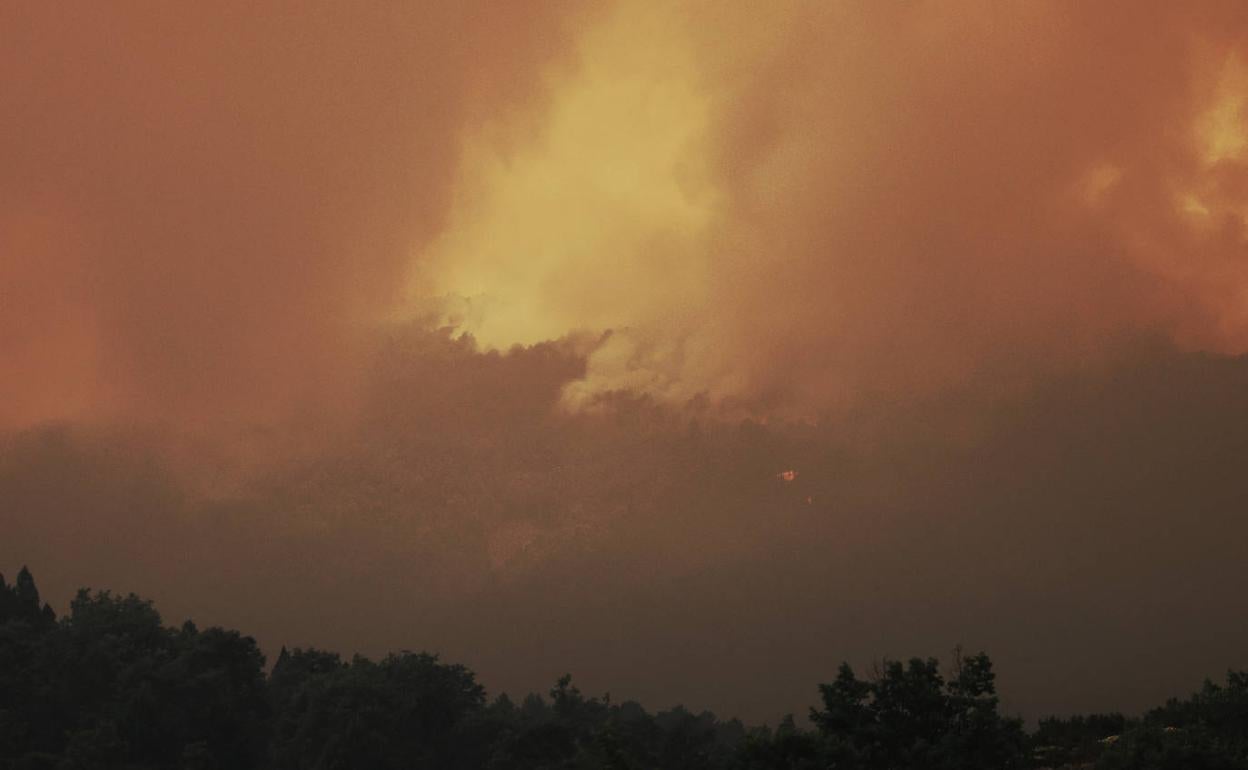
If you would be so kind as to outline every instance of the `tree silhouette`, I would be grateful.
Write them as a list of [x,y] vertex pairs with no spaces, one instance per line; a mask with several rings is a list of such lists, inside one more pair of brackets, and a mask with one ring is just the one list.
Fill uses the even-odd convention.
[[956,650],[947,676],[934,658],[882,662],[865,680],[843,663],[833,681],[819,686],[820,707],[810,710],[810,729],[787,717],[776,726],[747,729],[739,722],[678,707],[652,715],[639,704],[586,695],[565,675],[544,695],[531,694],[518,704],[504,694],[487,703],[485,691],[470,670],[425,653],[400,652],[376,661],[308,648],[282,649],[268,677],[256,641],[226,628],[166,627],[150,600],[82,589],[59,621],[42,601],[28,569],[10,587],[0,576],[0,770],[152,769],[333,770],[339,768],[469,770],[971,770],[1091,765],[1106,770],[1248,770],[1248,672],[1229,672],[1224,686],[1209,683],[1187,700],[1174,700],[1134,721],[1115,715],[1044,719],[1026,742],[1019,721],[1000,715],[993,664],[984,653],[967,656]]
[[1020,721],[1002,717],[999,713],[991,660],[983,652],[966,658],[958,649],[954,654],[952,677],[948,681],[941,675],[938,660],[913,658],[904,665],[898,661],[885,661],[874,678],[860,681],[849,664],[842,664],[833,683],[819,686],[824,709],[811,709],[811,719],[823,738],[822,752],[838,767],[872,769],[932,768],[1011,768],[1021,764],[1023,735]]

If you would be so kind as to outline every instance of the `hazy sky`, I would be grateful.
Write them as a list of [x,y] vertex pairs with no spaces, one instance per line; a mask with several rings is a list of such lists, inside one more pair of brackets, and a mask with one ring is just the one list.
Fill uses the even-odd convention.
[[153,596],[171,623],[188,616],[253,632],[265,647],[317,644],[350,653],[426,647],[473,666],[492,691],[542,689],[569,670],[586,690],[767,720],[808,705],[840,661],[984,648],[997,660],[1008,708],[1026,713],[1143,707],[1248,661],[1248,559],[1248,232],[1248,9],[1240,2],[529,2],[8,3],[0,11],[0,571],[28,563],[59,610],[80,584]]

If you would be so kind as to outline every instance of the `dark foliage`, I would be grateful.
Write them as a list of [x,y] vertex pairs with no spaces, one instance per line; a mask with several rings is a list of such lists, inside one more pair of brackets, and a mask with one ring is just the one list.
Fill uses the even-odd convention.
[[823,740],[824,766],[867,770],[964,768],[970,770],[1021,767],[1023,736],[1021,722],[999,716],[992,662],[982,653],[967,657],[956,651],[951,676],[945,680],[935,659],[912,659],[906,664],[887,660],[871,680],[859,680],[847,664],[842,664],[836,681],[820,686],[824,710],[812,709],[811,718]]
[[1034,761],[1040,766],[1073,767],[1092,765],[1113,740],[1113,736],[1120,736],[1126,728],[1127,720],[1122,714],[1106,714],[1078,715],[1067,718],[1052,717],[1041,719],[1037,730],[1029,737],[1030,753]]
[[157,769],[384,770],[406,768],[437,770],[885,770],[964,770],[1051,767],[1248,769],[1248,674],[1232,672],[1223,687],[1209,683],[1189,700],[1175,700],[1135,721],[1113,714],[1042,720],[1036,733],[1025,737],[1020,721],[1001,716],[989,657],[956,653],[949,673],[942,673],[936,660],[885,661],[865,680],[844,664],[835,680],[819,687],[823,707],[810,710],[811,730],[786,717],[777,727],[747,729],[739,722],[677,708],[651,715],[640,704],[584,695],[566,675],[545,695],[530,695],[518,705],[504,694],[491,702],[471,671],[428,654],[404,652],[375,661],[311,649],[283,650],[266,678],[264,659],[253,639],[221,628],[166,627],[151,603],[137,597],[82,590],[60,620],[40,599],[33,578],[25,568],[11,587],[0,576],[0,770]]
[[1163,706],[1128,724],[1116,740],[1110,743],[1100,756],[1097,767],[1107,770],[1248,770],[1248,672],[1231,671],[1227,674],[1225,687],[1206,680],[1201,690],[1186,700],[1173,699]]
[[17,768],[174,767],[228,767],[244,769],[263,766],[266,757],[270,712],[263,669],[264,659],[252,638],[218,628],[200,631],[190,622],[177,629],[164,627],[153,605],[132,595],[124,597],[81,591],[72,603],[69,615],[57,622],[46,608],[34,610],[38,595],[25,569],[14,591],[21,610],[0,626],[0,766]]

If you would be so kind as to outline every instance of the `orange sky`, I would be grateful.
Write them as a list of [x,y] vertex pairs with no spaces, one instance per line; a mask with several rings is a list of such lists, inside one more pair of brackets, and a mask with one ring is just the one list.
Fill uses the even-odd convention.
[[1244,16],[1235,4],[1198,6],[1081,4],[967,5],[787,4],[754,12],[743,6],[624,3],[594,8],[539,7],[511,18],[467,4],[326,10],[227,5],[210,10],[17,8],[4,11],[16,44],[6,46],[3,215],[3,353],[12,365],[1,419],[20,426],[47,419],[164,416],[209,423],[245,408],[257,420],[298,403],[351,400],[360,339],[396,321],[441,314],[492,348],[615,330],[567,398],[574,405],[607,388],[638,389],[683,401],[700,393],[803,414],[850,402],[863,390],[905,393],[963,382],[988,367],[1086,358],[1121,329],[1158,330],[1189,348],[1239,353],[1248,342],[1241,249],[1244,64],[1238,52]]
[[[1067,506],[1103,538],[1121,529],[1135,471],[1183,447],[1236,446],[1233,435],[1203,443],[1201,431],[1233,420],[1248,338],[1248,112],[1248,14],[1239,2],[551,3],[476,3],[9,4],[0,13],[0,493],[39,509],[52,478],[64,478],[56,536],[32,523],[0,550],[0,569],[39,555],[49,582],[122,581],[228,623],[256,622],[269,640],[419,647],[385,608],[427,595],[448,629],[444,647],[493,660],[481,639],[504,632],[448,608],[465,599],[560,617],[541,597],[549,580],[600,563],[713,591],[711,575],[776,575],[778,592],[824,557],[803,551],[793,572],[774,572],[808,541],[838,556],[837,595],[876,595],[916,613],[915,576],[874,577],[860,553],[900,554],[933,517],[952,518],[949,547],[1009,553],[1020,545],[989,511]],[[219,522],[220,554],[200,567],[288,587],[327,543],[350,542],[350,571],[362,591],[391,586],[356,634],[327,639],[259,600],[231,614],[167,559],[203,521]],[[599,598],[703,644],[734,622],[726,605],[686,628],[672,604],[643,605],[658,587],[639,577],[602,577]],[[980,574],[1045,603],[1036,578],[989,558],[982,572],[933,572],[949,593],[931,601],[969,619],[1001,598],[968,588]],[[1199,537],[1228,534],[1221,514],[1242,490],[1216,454],[1189,491],[1215,519]],[[893,644],[958,642],[953,627],[925,635],[877,617],[878,631],[858,629],[845,655]],[[1053,553],[1034,568],[1063,596],[1101,573],[1049,540]],[[484,664],[505,683],[544,661],[537,638],[515,663]],[[1093,403],[1112,412],[1107,425],[1152,443],[1091,439]],[[585,658],[585,666],[627,677],[630,646]],[[120,554],[103,534],[137,527],[150,534],[140,552]],[[636,629],[617,633],[650,650],[663,633]],[[734,705],[710,685],[684,680],[710,704]],[[995,465],[984,450],[1030,463],[1026,472]],[[0,527],[25,515],[0,496]],[[1162,411],[1148,418],[1107,406],[1126,403]],[[1115,480],[1112,493],[1088,489],[1090,475]],[[1180,514],[1156,502],[1154,526]],[[1175,402],[1155,388],[1172,373]],[[782,650],[764,633],[753,652]],[[434,567],[408,567],[409,550]]]

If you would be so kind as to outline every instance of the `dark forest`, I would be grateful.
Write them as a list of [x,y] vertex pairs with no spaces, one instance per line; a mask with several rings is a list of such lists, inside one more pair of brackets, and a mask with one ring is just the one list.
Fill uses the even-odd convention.
[[787,715],[777,726],[754,726],[677,706],[654,714],[635,702],[583,694],[566,674],[545,694],[491,696],[470,669],[427,653],[395,652],[378,661],[314,649],[283,649],[270,669],[255,640],[229,628],[167,627],[152,603],[137,596],[82,589],[62,618],[41,600],[32,574],[23,567],[12,586],[0,579],[0,769],[9,770],[116,768],[272,768],[276,770],[329,770],[337,768],[525,769],[660,768],[664,770],[967,769],[1090,767],[1119,770],[1248,768],[1248,672],[1229,672],[1224,686],[1207,681],[1198,692],[1133,718],[1112,714],[1043,718],[1030,733],[1021,719],[1000,713],[992,664],[987,654],[955,651],[945,667],[936,659],[882,660],[864,677],[843,663],[834,681],[812,687],[820,700],[803,721]]

